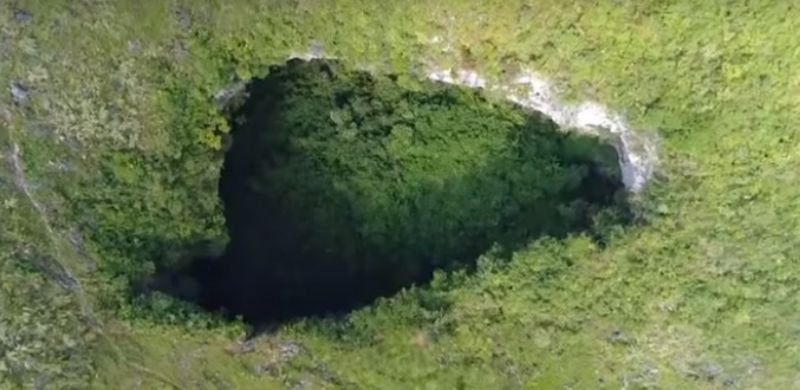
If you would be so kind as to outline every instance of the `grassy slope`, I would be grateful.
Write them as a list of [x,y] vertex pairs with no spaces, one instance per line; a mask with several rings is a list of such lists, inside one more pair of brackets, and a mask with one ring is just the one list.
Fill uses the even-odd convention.
[[[800,190],[795,186],[800,149],[795,122],[800,112],[800,51],[796,43],[800,12],[784,2],[708,1],[529,2],[413,1],[277,1],[271,6],[244,1],[107,2],[21,1],[16,4],[35,15],[29,26],[14,21],[14,3],[0,5],[0,86],[19,80],[32,87],[32,100],[23,106],[13,105],[7,93],[0,96],[0,125],[3,157],[2,190],[3,299],[0,314],[0,371],[16,358],[7,348],[31,351],[23,382],[29,384],[47,372],[55,388],[93,379],[97,387],[253,388],[310,383],[331,386],[357,383],[366,388],[636,387],[659,384],[662,388],[718,388],[726,382],[745,388],[790,388],[798,386],[800,251]],[[408,292],[337,323],[304,322],[287,326],[256,342],[254,352],[239,354],[224,351],[234,343],[235,326],[195,330],[142,319],[114,320],[107,313],[128,307],[111,297],[121,288],[107,274],[133,273],[166,249],[202,238],[223,237],[214,191],[221,123],[209,97],[236,75],[246,79],[295,51],[301,51],[314,39],[331,54],[376,70],[412,68],[421,58],[473,67],[493,75],[522,62],[557,80],[571,98],[593,98],[623,112],[637,126],[658,129],[662,139],[660,176],[640,202],[648,222],[618,236],[602,251],[582,238],[533,245],[504,267],[487,257],[477,275],[441,278],[433,288]],[[12,144],[18,144],[34,197],[47,207],[43,215],[14,183]],[[37,276],[43,268],[67,270],[81,279],[82,289],[65,294],[51,276]],[[252,367],[269,362],[272,374],[255,375]],[[29,322],[9,308],[34,314]],[[444,42],[429,43],[438,34]]]

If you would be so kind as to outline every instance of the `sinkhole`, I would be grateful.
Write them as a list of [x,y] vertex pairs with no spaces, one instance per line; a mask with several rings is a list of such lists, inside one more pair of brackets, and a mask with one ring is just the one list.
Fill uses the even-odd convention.
[[230,115],[232,131],[219,184],[230,240],[223,254],[198,258],[181,269],[165,270],[158,278],[156,289],[193,301],[207,309],[245,317],[248,322],[261,323],[346,312],[406,287],[427,283],[436,269],[449,270],[471,266],[480,255],[498,246],[509,253],[542,236],[561,237],[581,231],[601,238],[604,226],[625,223],[629,215],[615,148],[596,138],[562,131],[550,119],[515,105],[486,98],[478,91],[428,81],[415,88],[402,88],[394,75],[379,76],[349,69],[334,61],[293,61],[272,68],[265,78],[253,80],[247,87],[246,99]]

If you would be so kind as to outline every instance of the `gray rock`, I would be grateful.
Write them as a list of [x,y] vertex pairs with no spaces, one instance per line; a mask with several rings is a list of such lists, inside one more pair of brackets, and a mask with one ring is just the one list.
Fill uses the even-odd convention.
[[660,374],[656,364],[649,362],[644,362],[633,371],[623,375],[622,380],[624,384],[623,388],[634,384],[633,388],[654,388],[654,386],[658,381]]
[[187,30],[191,27],[192,23],[191,15],[187,9],[182,7],[178,7],[174,12],[176,20],[181,29]]
[[140,52],[141,48],[141,44],[139,40],[129,40],[127,44],[128,51],[133,54],[137,54]]
[[611,331],[608,337],[608,341],[615,344],[621,344],[626,345],[632,343],[628,337],[623,330],[617,328]]
[[219,109],[235,109],[237,105],[241,103],[246,97],[246,86],[244,82],[236,82],[220,90],[214,94],[214,101]]
[[695,379],[706,380],[704,381],[712,382],[721,377],[724,373],[724,368],[716,362],[706,360],[693,363],[689,367],[688,376]]
[[29,99],[30,93],[30,89],[27,87],[17,82],[12,82],[10,85],[10,91],[12,98],[15,103],[21,104],[25,102]]
[[739,381],[734,378],[727,378],[723,380],[722,384],[726,387],[739,387]]
[[277,349],[276,353],[270,360],[254,365],[252,370],[258,375],[267,375],[275,377],[280,376],[283,369],[291,360],[302,353],[306,352],[306,348],[300,343],[292,341],[287,341],[285,342],[280,342],[276,345]]
[[33,19],[33,15],[29,12],[24,10],[17,10],[14,14],[15,20],[20,23],[25,25],[30,23]]
[[291,341],[279,344],[279,360],[282,362],[286,362],[305,351],[305,347],[299,343]]

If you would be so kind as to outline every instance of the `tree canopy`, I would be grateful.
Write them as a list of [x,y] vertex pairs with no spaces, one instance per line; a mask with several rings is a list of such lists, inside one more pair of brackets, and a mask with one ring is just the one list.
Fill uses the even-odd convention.
[[547,118],[508,103],[491,102],[476,91],[430,82],[420,90],[407,90],[398,85],[395,76],[375,76],[348,69],[335,62],[298,60],[272,69],[267,77],[250,83],[247,103],[233,114],[232,146],[227,153],[220,186],[231,241],[224,256],[210,266],[194,269],[202,283],[204,304],[222,306],[251,318],[279,316],[285,313],[316,313],[368,303],[377,296],[429,280],[434,270],[468,266],[495,244],[509,253],[529,240],[544,235],[562,237],[571,232],[592,229],[595,214],[614,205],[624,214],[624,198],[614,148],[592,137],[566,134]]

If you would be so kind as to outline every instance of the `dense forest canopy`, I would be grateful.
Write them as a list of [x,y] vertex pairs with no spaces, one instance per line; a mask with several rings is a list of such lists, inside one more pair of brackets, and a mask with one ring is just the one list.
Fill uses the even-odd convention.
[[418,92],[399,87],[396,76],[375,76],[347,69],[336,62],[295,60],[282,67],[274,67],[266,78],[251,82],[244,106],[232,113],[232,143],[221,174],[220,189],[231,241],[223,258],[199,260],[172,283],[173,291],[190,278],[201,284],[196,300],[209,307],[222,307],[250,318],[272,318],[291,313],[323,314],[327,310],[347,308],[430,279],[434,270],[468,266],[495,244],[509,254],[532,239],[546,235],[562,238],[571,232],[597,230],[626,219],[625,199],[615,149],[596,138],[566,133],[544,117],[508,103],[489,102],[478,92],[431,82]]

